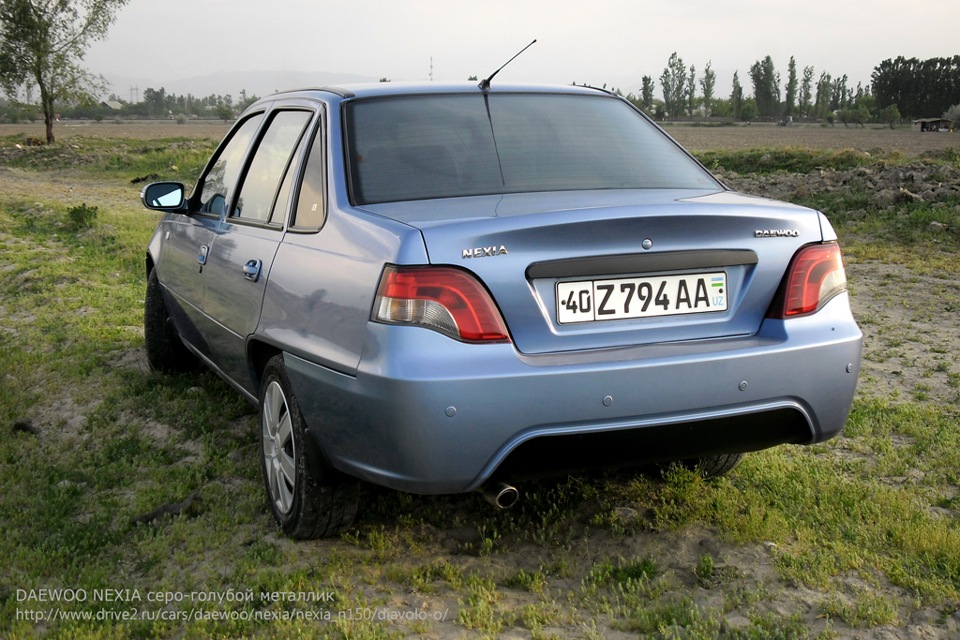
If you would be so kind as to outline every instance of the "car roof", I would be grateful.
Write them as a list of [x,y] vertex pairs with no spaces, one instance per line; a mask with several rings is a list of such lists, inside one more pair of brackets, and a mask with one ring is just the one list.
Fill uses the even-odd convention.
[[[284,91],[265,97],[265,99],[278,99],[302,97],[331,97],[336,96],[342,99],[396,96],[403,95],[458,94],[483,93],[478,82],[468,81],[455,83],[441,82],[385,82],[335,85]],[[577,85],[495,84],[485,91],[490,94],[503,93],[559,93],[593,95],[612,95],[605,90]]]

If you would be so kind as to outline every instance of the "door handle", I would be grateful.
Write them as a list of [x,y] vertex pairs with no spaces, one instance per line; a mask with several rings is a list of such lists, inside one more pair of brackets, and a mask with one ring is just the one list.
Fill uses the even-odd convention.
[[262,261],[258,259],[249,260],[243,267],[242,271],[245,279],[253,282],[257,282],[262,268]]

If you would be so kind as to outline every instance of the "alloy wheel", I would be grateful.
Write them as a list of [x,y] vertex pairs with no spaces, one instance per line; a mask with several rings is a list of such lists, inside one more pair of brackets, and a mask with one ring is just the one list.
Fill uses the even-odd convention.
[[262,412],[262,445],[268,489],[271,500],[278,511],[283,514],[289,514],[292,508],[296,486],[296,445],[294,440],[292,418],[285,394],[278,380],[271,380],[264,395],[264,404]]

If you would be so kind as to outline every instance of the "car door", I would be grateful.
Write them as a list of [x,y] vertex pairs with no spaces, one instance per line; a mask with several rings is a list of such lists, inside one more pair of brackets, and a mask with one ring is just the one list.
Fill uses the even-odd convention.
[[270,112],[234,197],[228,199],[226,212],[214,234],[207,256],[204,271],[204,311],[211,321],[208,338],[214,364],[230,378],[249,391],[255,392],[246,362],[245,346],[247,337],[255,331],[258,322],[267,279],[279,244],[283,237],[287,212],[306,132],[314,117],[313,110],[282,108]]
[[175,304],[171,311],[177,315],[186,314],[186,322],[177,322],[181,335],[206,357],[212,357],[208,337],[212,323],[205,311],[203,302],[205,281],[204,273],[212,244],[225,212],[225,203],[238,179],[248,150],[263,119],[262,113],[251,116],[237,125],[221,147],[205,173],[191,199],[189,215],[168,216],[164,223],[163,238],[157,263],[158,276],[165,289],[172,294]]

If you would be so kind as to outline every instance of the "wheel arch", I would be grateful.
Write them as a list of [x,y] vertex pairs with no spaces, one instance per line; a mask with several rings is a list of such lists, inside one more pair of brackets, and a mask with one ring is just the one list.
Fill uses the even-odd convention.
[[162,222],[158,226],[146,248],[145,255],[145,273],[148,277],[150,272],[156,268],[161,252],[161,245],[162,241],[161,230],[166,225]]
[[[258,374],[259,384],[265,387],[259,392],[261,424],[260,433],[261,453],[264,457],[262,465],[268,500],[274,515],[283,530],[292,537],[303,539],[336,535],[351,524],[356,513],[359,499],[359,484],[356,480],[343,475],[331,467],[308,425],[300,409],[283,360],[283,351],[270,344],[257,341],[247,346],[252,365],[266,358]],[[295,439],[299,437],[297,471],[294,491],[297,496],[289,512],[278,512],[275,502],[277,496],[271,491],[270,464],[266,456],[267,418],[264,413],[266,404],[261,400],[272,384],[280,385],[292,424]]]
[[260,393],[260,387],[262,382],[264,371],[269,361],[274,357],[283,353],[282,349],[276,346],[255,338],[250,338],[247,344],[247,360],[250,371],[250,377],[253,384],[253,395],[259,399]]
[[145,276],[149,276],[149,275],[155,268],[155,261],[152,255],[148,251],[145,255]]
[[[251,340],[248,346],[248,359],[255,376],[254,379],[257,391],[256,395],[259,400],[261,394],[260,389],[264,375],[265,368],[274,357],[283,355],[283,350],[276,346],[259,340]],[[310,421],[303,414],[298,401],[298,409],[301,413],[301,418],[307,426],[306,448],[308,460],[319,468],[327,476],[339,477],[345,475],[335,467],[318,439],[317,433],[310,426]],[[289,381],[289,371],[286,375]],[[293,391],[291,382],[291,391]]]

